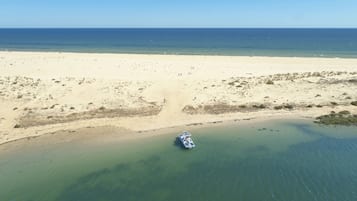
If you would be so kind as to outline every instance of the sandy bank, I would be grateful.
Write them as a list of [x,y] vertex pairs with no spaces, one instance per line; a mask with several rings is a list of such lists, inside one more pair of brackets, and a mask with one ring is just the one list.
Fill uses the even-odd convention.
[[287,116],[304,117],[314,117],[331,111],[347,110],[357,113],[357,107],[350,104],[357,99],[357,59],[321,58],[239,57],[227,56],[189,56],[155,55],[100,54],[17,52],[0,52],[0,144],[25,137],[36,136],[51,132],[89,127],[113,126],[135,131],[140,131],[179,126],[201,125],[205,123],[254,118]]

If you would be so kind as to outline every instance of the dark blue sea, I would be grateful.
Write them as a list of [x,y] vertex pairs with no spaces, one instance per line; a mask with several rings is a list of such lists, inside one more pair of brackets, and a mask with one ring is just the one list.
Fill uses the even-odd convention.
[[338,57],[353,58],[357,57],[357,29],[0,29],[0,50],[17,51],[49,51],[72,52],[120,53],[161,54],[215,55],[267,56],[325,57]]

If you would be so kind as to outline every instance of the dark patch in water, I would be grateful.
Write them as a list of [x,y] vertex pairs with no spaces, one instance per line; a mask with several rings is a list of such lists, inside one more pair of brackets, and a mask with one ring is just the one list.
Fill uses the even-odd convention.
[[266,146],[264,145],[260,145],[258,146],[246,149],[247,152],[260,153],[267,153],[271,150]]
[[[183,171],[177,172],[164,165],[171,160],[177,160],[173,158],[164,159],[158,155],[136,162],[118,165],[111,169],[104,169],[84,176],[70,186],[59,196],[58,201],[73,201],[84,200],[88,201],[101,200],[111,201],[123,200],[127,201],[134,200],[168,200],[172,201],[179,200],[209,201],[224,200],[274,201],[278,200],[301,201],[308,201],[312,200],[319,201],[353,201],[357,200],[355,189],[357,185],[357,138],[347,139],[336,139],[325,135],[321,132],[313,130],[310,125],[294,124],[297,129],[307,135],[319,138],[311,142],[302,143],[290,146],[287,151],[274,154],[255,154],[270,152],[268,147],[260,145],[244,150],[243,158],[233,154],[237,149],[233,146],[227,146],[223,143],[216,143],[214,149],[206,149],[204,157],[196,157],[194,152],[185,157],[195,157],[193,162],[182,161],[185,167]],[[227,156],[223,153],[233,153]]]
[[311,125],[307,124],[291,124],[291,126],[295,127],[295,128],[301,132],[301,133],[306,134],[313,137],[323,137],[321,138],[327,137],[329,137],[324,134],[324,133],[314,130]]
[[265,134],[269,133],[280,132],[280,130],[271,129],[265,128],[261,128],[256,130],[259,132],[264,132]]
[[83,200],[87,201],[108,200],[141,200],[147,196],[142,189],[152,189],[150,183],[155,181],[148,180],[147,181],[142,171],[148,174],[151,179],[159,178],[164,171],[163,167],[159,166],[160,156],[153,156],[153,157],[133,163],[123,164],[119,164],[111,169],[103,169],[92,173],[78,179],[77,182],[68,187],[57,200],[60,201],[76,201]]

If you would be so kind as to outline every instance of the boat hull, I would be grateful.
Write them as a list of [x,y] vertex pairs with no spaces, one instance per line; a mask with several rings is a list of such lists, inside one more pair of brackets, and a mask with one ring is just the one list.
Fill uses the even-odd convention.
[[196,147],[194,146],[196,146],[191,137],[191,134],[188,132],[187,131],[183,132],[180,136],[179,134],[178,139],[183,147],[186,149],[192,149]]

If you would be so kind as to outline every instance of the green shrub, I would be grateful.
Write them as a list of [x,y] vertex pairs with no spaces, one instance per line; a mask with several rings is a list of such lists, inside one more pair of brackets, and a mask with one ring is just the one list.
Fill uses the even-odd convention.
[[274,108],[275,110],[279,110],[283,109],[283,106],[275,106]]

